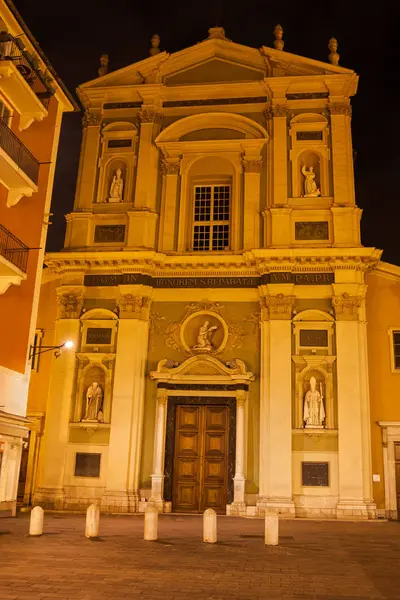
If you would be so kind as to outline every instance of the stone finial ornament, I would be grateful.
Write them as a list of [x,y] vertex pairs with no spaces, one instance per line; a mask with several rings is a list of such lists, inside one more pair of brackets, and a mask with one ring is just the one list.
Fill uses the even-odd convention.
[[338,47],[338,43],[336,39],[337,38],[331,37],[329,41],[328,47],[330,51],[330,53],[328,57],[330,63],[338,67],[339,63],[340,56],[337,51]]
[[274,44],[274,48],[277,50],[283,50],[284,46],[283,35],[284,32],[282,27],[280,24],[276,25],[273,32],[275,37]]
[[216,26],[208,29],[209,36],[208,39],[218,39],[227,40],[226,35],[225,37],[225,32],[224,28],[219,26]]
[[108,54],[102,54],[100,57],[100,68],[98,69],[98,73],[99,77],[101,77],[107,74],[108,72],[109,59]]
[[150,56],[154,56],[160,52],[160,47],[159,49],[160,43],[160,37],[158,34],[154,34],[151,39],[151,47],[149,52]]

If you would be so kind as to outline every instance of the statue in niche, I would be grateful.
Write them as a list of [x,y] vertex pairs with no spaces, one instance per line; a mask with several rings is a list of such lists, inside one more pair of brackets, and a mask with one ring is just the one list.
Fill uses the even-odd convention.
[[325,417],[325,413],[323,401],[322,385],[320,382],[320,390],[317,389],[317,384],[316,379],[313,375],[310,379],[310,388],[305,395],[304,406],[303,419],[305,423],[305,427],[318,428],[322,428]]
[[84,421],[96,421],[103,422],[103,413],[102,408],[103,394],[101,386],[97,382],[93,382],[88,388],[86,394],[86,405],[85,410]]
[[219,328],[216,326],[209,326],[209,321],[205,321],[203,325],[199,329],[197,339],[197,345],[193,346],[192,350],[201,351],[212,351],[213,347],[211,341],[211,337],[214,331]]
[[320,197],[321,193],[315,181],[316,175],[313,166],[310,166],[308,170],[307,168],[304,164],[301,171],[305,178],[304,185],[304,190],[305,192],[303,197]]
[[119,167],[115,173],[113,177],[110,189],[110,195],[109,202],[123,202],[123,195],[124,181],[122,177],[122,171]]

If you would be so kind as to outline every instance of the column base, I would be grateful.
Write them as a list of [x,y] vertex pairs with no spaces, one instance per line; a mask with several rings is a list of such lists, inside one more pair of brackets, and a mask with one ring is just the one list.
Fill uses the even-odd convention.
[[15,517],[16,515],[16,507],[17,503],[16,500],[12,500],[14,501],[0,501],[0,518],[3,517]]
[[376,505],[372,502],[366,502],[354,500],[342,500],[338,502],[336,509],[336,517],[339,519],[365,520],[372,519],[376,519]]
[[235,501],[229,505],[226,506],[226,512],[227,516],[246,516],[247,512],[246,502],[237,502]]
[[291,517],[295,517],[295,505],[292,498],[277,498],[259,497],[256,506],[258,510],[258,516],[265,516],[265,514],[272,513],[284,516]]
[[160,499],[151,499],[151,497],[149,501],[139,501],[139,512],[144,513],[148,507],[153,507],[157,509],[159,513],[172,513],[172,501],[167,501]]
[[106,513],[134,513],[139,511],[139,490],[132,491],[122,490],[106,490],[101,499],[101,505],[100,503],[101,512]]
[[52,510],[63,510],[65,506],[65,490],[62,488],[54,488],[40,487],[36,489],[33,500],[32,506],[40,505],[43,509]]

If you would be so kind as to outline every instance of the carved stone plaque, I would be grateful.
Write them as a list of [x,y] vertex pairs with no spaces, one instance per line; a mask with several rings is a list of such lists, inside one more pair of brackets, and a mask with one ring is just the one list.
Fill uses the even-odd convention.
[[329,240],[329,227],[327,221],[323,221],[317,222],[318,221],[308,222],[302,221],[295,223],[295,239],[300,241],[305,240],[305,241],[320,240]]
[[95,228],[94,242],[97,243],[124,242],[125,237],[125,225],[97,225]]
[[100,477],[100,470],[101,454],[93,453],[80,453],[76,453],[75,468],[74,475],[77,477]]
[[328,347],[328,334],[327,330],[300,330],[300,346],[311,347]]
[[317,487],[324,486],[329,486],[329,463],[325,462],[302,462],[302,486],[313,486]]
[[322,141],[322,131],[300,131],[296,133],[296,137],[297,141],[302,141],[315,140]]
[[111,328],[87,328],[86,344],[91,344],[95,345],[100,344],[111,344],[112,330]]

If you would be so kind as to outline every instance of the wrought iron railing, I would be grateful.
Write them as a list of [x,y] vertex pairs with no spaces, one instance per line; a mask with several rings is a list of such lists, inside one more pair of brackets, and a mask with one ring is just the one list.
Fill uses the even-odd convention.
[[7,125],[4,120],[0,119],[0,146],[17,165],[35,184],[38,184],[39,170],[40,164],[20,140]]
[[48,73],[44,73],[40,68],[40,64],[34,56],[25,49],[25,45],[20,38],[15,38],[6,31],[0,31],[0,61],[12,61],[25,80],[32,88],[35,87],[35,93],[46,109],[51,97],[55,93],[55,89],[52,85],[52,80]]
[[14,235],[0,224],[0,255],[4,256],[9,261],[25,273],[27,272],[27,268],[29,252],[29,248]]

